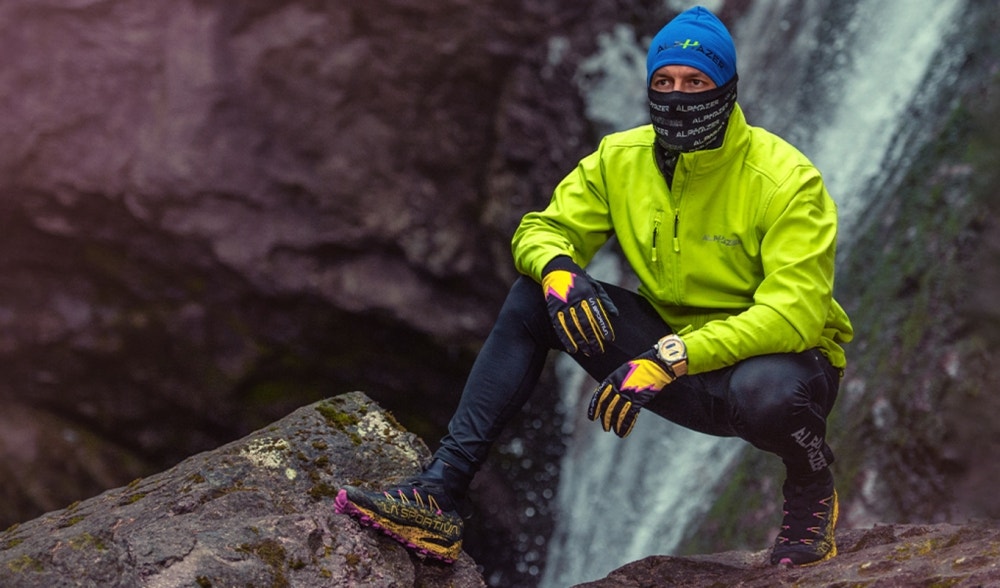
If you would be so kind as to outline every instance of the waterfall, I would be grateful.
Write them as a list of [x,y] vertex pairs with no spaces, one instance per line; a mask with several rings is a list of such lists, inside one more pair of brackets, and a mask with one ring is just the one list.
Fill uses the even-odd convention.
[[[907,114],[921,108],[920,101],[929,99],[920,84],[941,85],[956,65],[943,46],[965,4],[959,1],[909,0],[904,7],[879,0],[834,1],[801,3],[790,0],[757,0],[731,27],[739,54],[740,100],[750,122],[784,136],[810,157],[822,173],[841,213],[841,251],[873,188],[881,183],[880,171],[894,169],[922,137],[912,127],[905,129]],[[642,415],[629,439],[623,441],[586,420],[584,406],[596,384],[569,357],[560,356],[557,366],[567,418],[564,433],[572,438],[562,464],[556,499],[558,514],[540,586],[558,588],[602,578],[616,568],[649,555],[675,553],[688,528],[712,505],[711,491],[748,446],[740,440],[715,438],[690,431],[649,414]],[[599,51],[579,66],[577,83],[586,101],[586,114],[601,133],[648,122],[644,88],[646,39],[638,40],[632,27],[621,23],[599,40]],[[597,278],[628,285],[617,255],[601,253],[590,269]],[[682,10],[695,2],[671,2],[671,9]]]

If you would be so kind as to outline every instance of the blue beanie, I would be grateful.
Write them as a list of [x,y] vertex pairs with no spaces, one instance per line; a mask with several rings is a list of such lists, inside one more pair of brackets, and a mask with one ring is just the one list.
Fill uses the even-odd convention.
[[647,57],[647,88],[655,71],[666,65],[685,65],[693,67],[708,75],[717,86],[721,86],[730,81],[736,73],[736,51],[731,35],[723,23],[712,13],[700,5],[680,13],[659,31],[653,39]]

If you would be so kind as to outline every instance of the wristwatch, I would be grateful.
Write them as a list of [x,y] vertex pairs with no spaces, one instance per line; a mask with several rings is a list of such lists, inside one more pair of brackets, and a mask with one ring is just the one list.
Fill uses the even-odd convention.
[[686,374],[688,369],[688,358],[685,345],[682,339],[675,334],[670,334],[660,339],[655,346],[657,350],[657,357],[673,371],[673,375],[678,377]]

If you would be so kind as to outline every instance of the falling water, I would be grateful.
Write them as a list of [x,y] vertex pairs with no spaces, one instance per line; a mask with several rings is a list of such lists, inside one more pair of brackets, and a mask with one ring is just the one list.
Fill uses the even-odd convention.
[[[739,51],[740,101],[752,123],[779,133],[805,152],[821,170],[841,212],[841,248],[873,188],[882,182],[881,170],[899,168],[906,147],[925,138],[905,120],[926,94],[920,84],[938,84],[955,69],[942,45],[965,4],[959,1],[909,0],[905,6],[876,0],[801,3],[788,0],[758,0],[731,28]],[[578,417],[567,421],[565,433],[574,437],[561,467],[557,527],[550,542],[542,587],[559,588],[600,578],[621,565],[650,555],[674,553],[690,524],[704,513],[713,501],[710,492],[747,446],[741,441],[697,434],[647,414],[640,418],[633,434],[625,442],[586,421],[581,414],[594,382],[566,357],[557,364],[567,414]],[[646,39],[638,41],[631,26],[620,24],[600,40],[598,52],[580,66],[577,82],[587,102],[587,115],[601,132],[621,130],[647,121],[644,86]],[[589,269],[600,279],[628,284],[616,256],[604,253]],[[672,2],[670,7],[679,10],[693,3]]]

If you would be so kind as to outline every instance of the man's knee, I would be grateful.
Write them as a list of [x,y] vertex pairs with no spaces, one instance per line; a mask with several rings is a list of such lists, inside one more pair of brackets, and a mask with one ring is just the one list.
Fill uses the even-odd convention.
[[525,320],[525,317],[531,317],[545,310],[544,298],[540,286],[531,279],[525,276],[520,276],[511,287],[500,311],[500,319],[508,319]]
[[729,389],[729,403],[734,412],[733,417],[736,428],[745,436],[757,438],[784,434],[806,414],[823,419],[821,407],[817,406],[813,399],[820,391],[812,388],[825,386],[823,372],[809,369],[796,354],[780,354],[749,359],[734,372]]
[[526,330],[534,340],[547,344],[555,336],[551,326],[543,294],[540,285],[529,277],[521,276],[515,282],[510,289],[493,328],[493,332],[504,334],[504,336],[514,336]]

